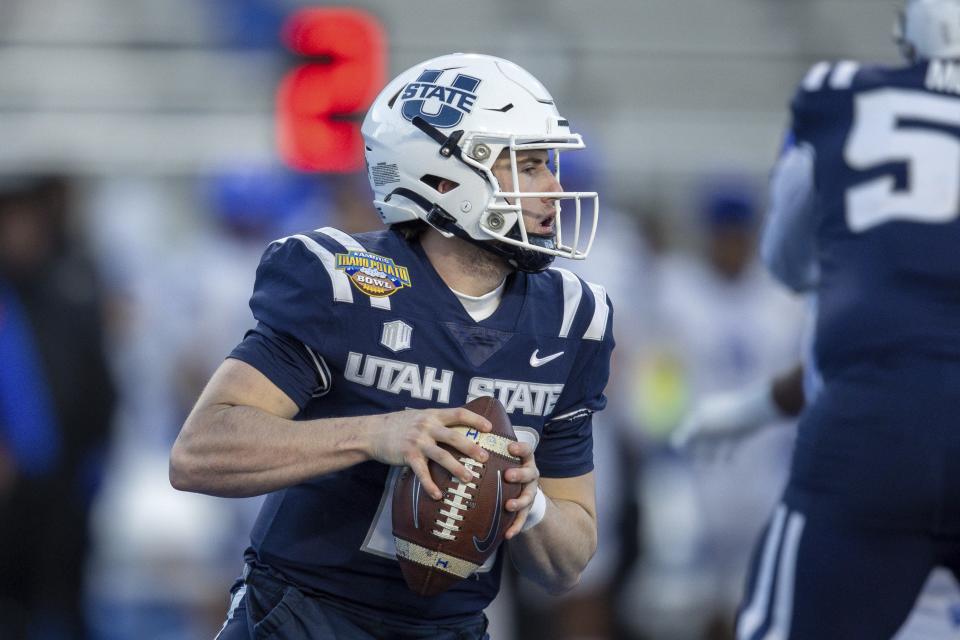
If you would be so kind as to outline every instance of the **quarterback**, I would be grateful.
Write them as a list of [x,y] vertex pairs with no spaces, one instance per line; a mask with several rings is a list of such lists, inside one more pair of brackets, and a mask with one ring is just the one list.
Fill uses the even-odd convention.
[[[455,53],[418,64],[393,80],[373,103],[362,126],[370,186],[387,230],[352,236],[328,227],[273,241],[261,260],[250,305],[257,323],[214,374],[183,427],[171,453],[170,478],[175,488],[221,496],[268,495],[250,537],[243,578],[233,586],[231,605],[220,638],[486,638],[485,608],[496,594],[505,550],[523,574],[553,592],[572,588],[594,551],[597,539],[590,416],[602,409],[612,347],[612,309],[604,289],[551,264],[555,258],[585,259],[597,228],[598,198],[594,192],[563,192],[560,181],[561,154],[584,147],[545,89],[532,75],[509,61],[484,55]],[[519,439],[509,450],[523,462],[503,479],[523,488],[505,507],[517,514],[504,547],[474,574],[440,595],[423,598],[408,588],[402,578],[391,533],[390,501],[400,467],[409,466],[432,498],[441,496],[427,469],[432,460],[466,483],[472,470],[438,445],[445,444],[482,463],[487,453],[449,425],[490,431],[488,420],[459,407],[478,396],[494,396],[505,406]]]

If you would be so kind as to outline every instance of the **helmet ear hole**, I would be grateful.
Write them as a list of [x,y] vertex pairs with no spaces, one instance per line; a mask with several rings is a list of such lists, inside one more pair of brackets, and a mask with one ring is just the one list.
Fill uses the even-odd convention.
[[458,183],[452,180],[429,174],[427,174],[421,177],[420,181],[427,185],[439,193],[447,193],[460,186]]

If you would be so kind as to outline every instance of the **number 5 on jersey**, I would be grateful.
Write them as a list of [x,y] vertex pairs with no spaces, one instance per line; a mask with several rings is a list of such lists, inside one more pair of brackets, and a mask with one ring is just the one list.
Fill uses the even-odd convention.
[[946,223],[960,216],[960,137],[943,129],[960,127],[960,103],[957,99],[898,89],[883,89],[858,95],[855,104],[854,125],[845,148],[845,159],[852,169],[865,171],[890,163],[906,163],[907,187],[898,191],[893,175],[878,177],[848,189],[846,193],[846,218],[849,228],[855,232],[862,232],[889,221],[900,220],[924,223]]

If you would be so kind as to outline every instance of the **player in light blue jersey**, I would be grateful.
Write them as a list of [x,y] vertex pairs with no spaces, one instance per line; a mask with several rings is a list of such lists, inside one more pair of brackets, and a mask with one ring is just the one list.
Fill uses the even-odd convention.
[[[792,126],[772,178],[771,209],[762,247],[763,258],[775,276],[796,291],[814,294],[816,323],[807,368],[809,405],[802,415],[787,489],[757,547],[737,626],[737,640],[772,638],[784,640],[888,640],[902,625],[932,569],[939,565],[960,573],[960,392],[960,258],[960,0],[909,0],[897,30],[909,64],[898,68],[866,67],[850,61],[816,64],[803,80],[792,103]],[[744,396],[736,403],[711,407],[712,418],[688,422],[676,436],[679,443],[738,437],[774,415],[772,398],[789,387],[795,391],[778,403],[800,411],[798,372],[789,380]]]
[[[420,63],[393,80],[374,102],[362,127],[374,202],[388,229],[354,236],[329,227],[280,239],[269,246],[259,266],[251,307],[257,323],[214,375],[184,425],[171,454],[171,481],[176,488],[223,496],[268,495],[251,536],[243,580],[237,583],[221,639],[253,638],[485,638],[484,609],[497,593],[503,552],[441,596],[422,597],[407,588],[396,561],[389,508],[398,467],[409,465],[433,498],[441,496],[426,467],[433,460],[467,483],[472,471],[438,445],[446,444],[481,462],[487,454],[449,425],[490,430],[488,421],[459,407],[477,396],[495,396],[504,404],[520,440],[509,449],[524,462],[504,479],[524,486],[519,498],[505,504],[519,515],[506,534],[511,557],[521,572],[553,592],[574,586],[597,544],[590,415],[602,409],[612,347],[612,311],[604,289],[551,264],[555,257],[585,259],[596,230],[597,193],[563,191],[559,181],[561,152],[584,147],[543,86],[517,64],[485,55],[455,54]],[[561,223],[560,202],[570,206]]]

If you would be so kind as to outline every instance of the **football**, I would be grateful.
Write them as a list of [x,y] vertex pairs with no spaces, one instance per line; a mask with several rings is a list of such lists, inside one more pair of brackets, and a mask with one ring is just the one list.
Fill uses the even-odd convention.
[[437,595],[475,572],[496,550],[502,541],[504,533],[514,521],[516,513],[505,511],[506,500],[518,497],[521,491],[521,484],[506,482],[503,477],[505,470],[520,466],[520,459],[509,455],[507,446],[517,438],[504,407],[496,398],[484,396],[465,404],[466,408],[487,418],[493,425],[491,433],[481,433],[469,428],[453,426],[490,453],[488,459],[483,465],[446,445],[441,444],[479,477],[466,485],[433,460],[428,464],[431,477],[443,493],[442,500],[434,500],[422,488],[419,480],[409,467],[403,469],[394,490],[392,509],[392,525],[398,561],[407,584],[413,591],[424,596]]

